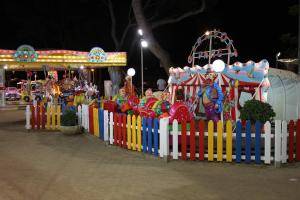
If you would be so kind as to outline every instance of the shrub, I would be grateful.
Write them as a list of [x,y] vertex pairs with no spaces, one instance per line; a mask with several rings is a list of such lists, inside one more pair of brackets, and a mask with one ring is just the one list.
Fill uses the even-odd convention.
[[61,125],[64,126],[73,126],[77,125],[77,118],[76,111],[72,110],[66,110],[63,114],[61,118]]
[[257,121],[264,123],[267,121],[273,121],[273,119],[276,115],[270,104],[266,103],[253,99],[245,102],[244,106],[240,111],[240,118],[243,120],[249,120],[253,123],[255,123]]

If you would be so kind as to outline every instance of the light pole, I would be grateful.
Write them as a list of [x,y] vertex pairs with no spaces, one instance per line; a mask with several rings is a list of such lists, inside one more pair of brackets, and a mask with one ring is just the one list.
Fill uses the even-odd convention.
[[141,61],[141,81],[142,97],[144,93],[144,87],[143,82],[144,84],[143,69],[143,48],[147,48],[148,46],[148,42],[144,39],[143,39],[142,35],[143,37],[143,33],[142,29],[138,29],[138,33],[141,37],[140,41],[140,45]]
[[281,52],[278,52],[276,55],[276,68],[278,68],[278,59],[281,54]]

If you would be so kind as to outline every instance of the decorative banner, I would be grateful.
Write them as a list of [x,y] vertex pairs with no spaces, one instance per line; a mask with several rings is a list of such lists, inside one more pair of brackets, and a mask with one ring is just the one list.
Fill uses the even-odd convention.
[[38,56],[39,55],[35,52],[34,48],[28,45],[21,45],[13,55],[14,59],[18,62],[35,62],[37,60]]
[[93,62],[97,63],[106,61],[107,57],[107,55],[102,48],[97,47],[93,47],[95,48],[92,48],[88,55],[88,58],[89,62]]

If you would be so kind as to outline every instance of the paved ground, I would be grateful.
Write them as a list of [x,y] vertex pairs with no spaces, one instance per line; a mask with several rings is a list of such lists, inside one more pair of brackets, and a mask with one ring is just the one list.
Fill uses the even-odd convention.
[[300,199],[300,163],[277,169],[272,166],[259,166],[255,165],[180,161],[172,161],[168,163],[145,154],[124,150],[117,147],[107,146],[97,139],[86,135],[80,135],[73,137],[64,136],[59,133],[47,132],[31,132],[27,133],[24,129],[24,122],[14,122],[22,119],[23,111],[1,111],[0,124],[0,200],[68,200],[129,199],[198,199],[231,199],[252,199]]

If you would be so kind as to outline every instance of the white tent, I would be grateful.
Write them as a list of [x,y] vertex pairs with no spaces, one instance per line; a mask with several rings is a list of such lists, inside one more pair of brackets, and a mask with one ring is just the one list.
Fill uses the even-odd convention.
[[268,77],[271,84],[268,91],[267,103],[271,104],[276,114],[275,119],[287,120],[291,120],[291,119],[295,120],[300,118],[300,76],[290,71],[283,70],[272,68],[269,69]]

